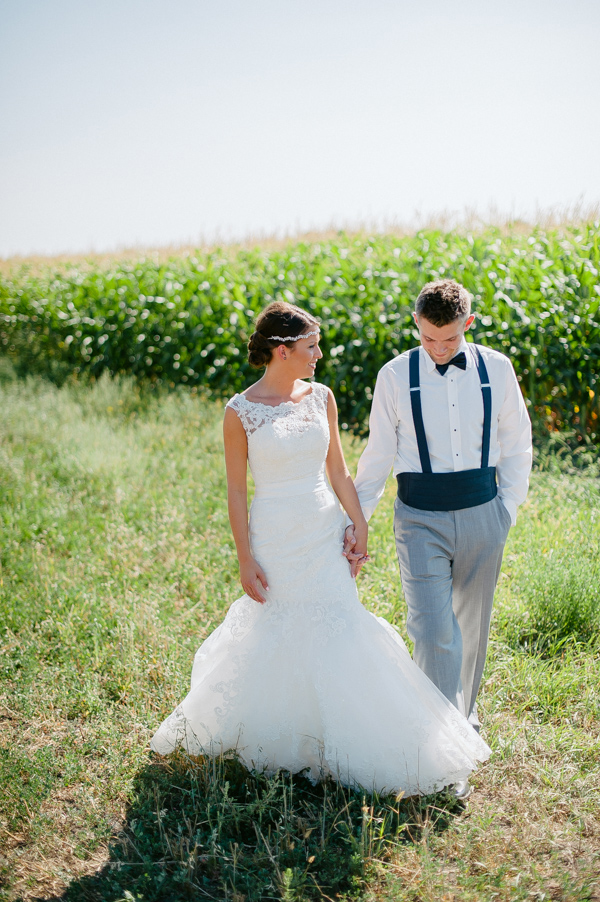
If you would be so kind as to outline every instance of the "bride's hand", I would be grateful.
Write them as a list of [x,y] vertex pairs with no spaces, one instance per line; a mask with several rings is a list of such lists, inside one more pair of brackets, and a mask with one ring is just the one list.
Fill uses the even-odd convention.
[[[348,526],[346,532],[346,539],[344,547],[344,554],[347,558],[350,565],[351,574],[352,578],[355,578],[364,564],[370,560],[367,550],[368,528],[365,522],[364,526]],[[351,541],[351,545],[348,551],[346,547],[349,538]]]
[[240,580],[245,593],[251,598],[262,605],[267,600],[260,589],[268,590],[268,582],[263,570],[254,559],[249,559],[248,561],[240,564]]
[[353,551],[354,547],[356,543],[355,530],[354,524],[350,524],[345,530],[344,539],[343,555],[346,556]]

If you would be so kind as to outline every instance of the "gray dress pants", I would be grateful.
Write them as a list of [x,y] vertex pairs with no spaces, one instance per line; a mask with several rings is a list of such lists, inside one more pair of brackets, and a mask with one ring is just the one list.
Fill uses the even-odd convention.
[[476,698],[484,669],[495,587],[499,576],[503,550],[511,523],[510,515],[497,495],[491,501],[475,507],[450,512],[424,511],[409,507],[397,497],[394,510],[394,529],[402,584],[407,604],[407,631],[414,643],[414,660],[452,703],[478,728]]

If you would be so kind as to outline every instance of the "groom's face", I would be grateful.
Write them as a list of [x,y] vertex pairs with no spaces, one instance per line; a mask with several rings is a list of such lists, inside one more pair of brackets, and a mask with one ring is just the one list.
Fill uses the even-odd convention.
[[421,343],[426,352],[436,364],[444,364],[449,362],[457,352],[462,340],[464,333],[470,326],[474,319],[473,313],[465,319],[459,319],[443,326],[435,326],[424,317],[413,314],[415,321],[419,330]]

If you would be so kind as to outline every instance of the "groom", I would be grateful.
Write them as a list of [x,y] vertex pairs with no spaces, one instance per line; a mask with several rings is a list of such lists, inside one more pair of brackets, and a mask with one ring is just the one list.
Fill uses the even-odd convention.
[[[386,363],[378,375],[371,408],[369,441],[359,463],[355,484],[366,518],[371,516],[383,492],[391,468],[399,484],[393,523],[402,583],[408,609],[407,630],[414,643],[414,661],[478,730],[476,699],[484,668],[494,593],[509,527],[516,522],[517,507],[526,497],[532,454],[530,421],[510,359],[497,351],[466,342],[464,334],[473,321],[468,290],[452,279],[428,283],[418,296],[414,316],[422,344]],[[352,526],[347,527],[347,545],[352,543]]]

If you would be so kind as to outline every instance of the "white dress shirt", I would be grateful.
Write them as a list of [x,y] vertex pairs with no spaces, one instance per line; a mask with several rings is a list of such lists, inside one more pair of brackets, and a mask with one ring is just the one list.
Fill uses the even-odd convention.
[[[464,338],[458,351],[465,351],[467,365],[465,371],[451,365],[443,377],[437,370],[434,362],[421,346],[419,356],[422,413],[433,473],[445,473],[480,468],[483,431],[483,402],[479,375],[473,350]],[[382,494],[389,473],[422,472],[412,414],[409,387],[409,351],[386,363],[379,372],[374,392],[370,418],[370,431],[367,446],[360,459],[355,484],[364,514],[369,520]],[[487,369],[492,393],[492,408],[489,465],[497,468],[498,494],[515,524],[518,505],[526,498],[532,459],[531,423],[511,362],[506,356],[492,349],[478,345]]]

